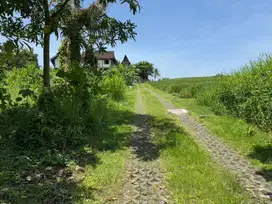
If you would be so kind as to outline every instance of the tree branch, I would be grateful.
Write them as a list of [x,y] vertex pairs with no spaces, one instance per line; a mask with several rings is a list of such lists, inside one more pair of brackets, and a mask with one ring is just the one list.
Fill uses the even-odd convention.
[[54,14],[52,14],[51,18],[53,19],[57,17],[62,11],[70,0],[65,0],[65,1],[60,7]]
[[45,16],[47,19],[49,16],[49,12],[48,1],[46,0],[39,0],[40,3],[44,10]]

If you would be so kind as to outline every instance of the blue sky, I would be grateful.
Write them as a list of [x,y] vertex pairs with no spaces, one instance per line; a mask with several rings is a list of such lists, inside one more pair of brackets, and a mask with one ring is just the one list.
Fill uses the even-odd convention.
[[[134,16],[129,11],[126,5],[115,4],[110,6],[108,10],[109,14],[119,19],[123,20],[130,19],[137,24],[137,34],[136,41],[131,40],[124,44],[119,44],[114,49],[117,59],[122,60],[125,53],[133,63],[143,60],[151,61],[160,70],[163,77],[168,77],[173,78],[177,77],[206,76],[213,75],[224,72],[229,72],[240,67],[251,59],[255,59],[262,53],[270,53],[272,49],[272,7],[271,0],[192,0],[188,1],[174,0],[141,0],[142,11]],[[52,35],[51,42],[51,57],[57,52],[60,43]],[[39,55],[39,61],[42,65],[42,49],[39,47],[34,49]],[[84,5],[88,5],[92,0],[85,0]]]

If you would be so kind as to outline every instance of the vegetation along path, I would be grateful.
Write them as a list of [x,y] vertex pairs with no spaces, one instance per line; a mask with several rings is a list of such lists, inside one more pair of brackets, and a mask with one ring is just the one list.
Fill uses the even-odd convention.
[[132,137],[131,146],[131,153],[127,169],[126,179],[124,187],[122,191],[122,195],[120,199],[117,203],[127,204],[125,203],[134,204],[164,204],[168,203],[168,197],[164,185],[163,178],[162,174],[160,170],[160,166],[158,158],[159,155],[158,150],[152,142],[152,136],[148,122],[148,115],[144,115],[144,106],[142,100],[141,94],[139,88],[137,91],[136,114],[137,114],[135,123],[136,129]]
[[[207,128],[202,125],[191,116],[182,112],[179,116],[182,122],[186,127],[194,132],[193,136],[194,136],[197,142],[203,147],[211,154],[212,158],[232,173],[236,174],[239,181],[245,188],[245,189],[251,193],[253,197],[263,200],[267,203],[272,203],[271,197],[272,191],[272,183],[265,180],[262,176],[257,174],[258,170],[250,164],[248,160],[247,160],[241,156],[235,151],[226,146],[222,141],[208,131]],[[154,96],[168,109],[177,109],[173,104],[168,102],[157,93],[155,91],[148,89],[149,92]]]

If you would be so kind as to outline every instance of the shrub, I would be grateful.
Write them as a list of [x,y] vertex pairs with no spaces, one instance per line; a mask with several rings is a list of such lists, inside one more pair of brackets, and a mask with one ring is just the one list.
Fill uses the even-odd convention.
[[109,95],[113,100],[121,100],[124,98],[126,89],[126,83],[125,79],[122,74],[117,68],[113,68],[112,70],[109,70],[105,72],[104,77],[102,81],[102,93],[105,94]]
[[[6,72],[6,77],[4,81],[6,85],[7,91],[11,94],[11,98],[14,100],[21,95],[19,94],[20,90],[27,90],[27,89],[32,91],[34,95],[39,95],[42,91],[42,70],[41,70],[34,64],[29,64],[27,67],[18,69],[16,68],[12,69],[12,71],[10,71]],[[28,102],[32,102],[34,101],[29,98]]]
[[[103,90],[99,81],[99,77],[96,77],[82,69],[75,69],[67,73],[60,72],[55,76],[50,90],[43,89],[38,79],[37,84],[29,85],[18,76],[15,75],[16,73],[29,78],[33,78],[38,73],[33,67],[29,67],[24,70],[14,70],[14,73],[8,73],[7,81],[12,83],[8,90],[18,96],[18,88],[14,85],[18,85],[21,88],[28,88],[34,90],[33,94],[29,95],[27,100],[23,100],[19,102],[11,99],[12,103],[4,109],[2,108],[0,116],[0,127],[3,131],[0,134],[1,141],[22,150],[36,152],[44,157],[47,150],[51,153],[58,152],[63,152],[85,144],[95,145],[100,144],[103,139],[98,137],[98,132],[102,131],[107,117],[108,108],[109,94],[112,98],[120,100],[124,96],[125,90],[125,83],[122,77],[118,75],[113,75],[102,80]],[[105,92],[105,95],[101,95],[101,90]],[[33,88],[37,85],[37,89]]]

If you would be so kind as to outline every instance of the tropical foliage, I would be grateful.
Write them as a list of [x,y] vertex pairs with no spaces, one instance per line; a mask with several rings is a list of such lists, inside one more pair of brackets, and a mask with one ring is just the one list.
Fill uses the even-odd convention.
[[[8,38],[11,46],[9,47],[14,47],[20,43],[22,45],[28,42],[34,42],[43,46],[43,58],[44,63],[43,68],[43,78],[44,86],[49,87],[50,85],[50,52],[50,37],[53,32],[58,36],[59,29],[61,30],[63,35],[67,37],[68,48],[69,52],[67,51],[69,58],[78,62],[80,54],[80,45],[89,45],[87,51],[92,53],[95,46],[102,49],[109,44],[115,46],[117,41],[125,42],[130,38],[134,38],[136,34],[134,31],[135,26],[130,20],[123,22],[120,21],[108,16],[105,11],[106,8],[109,3],[115,3],[117,0],[99,0],[93,3],[87,9],[80,9],[80,1],[76,0],[68,0],[62,1],[46,0],[42,1],[38,0],[26,0],[22,1],[16,0],[9,0],[0,4],[0,22],[1,26],[0,30],[0,34]],[[139,10],[139,4],[137,0],[125,0],[121,3],[128,3],[132,12],[135,13]]]
[[219,115],[230,115],[244,120],[247,122],[257,126],[263,130],[267,131],[271,131],[272,123],[272,117],[271,112],[272,112],[270,100],[272,96],[271,87],[272,74],[271,70],[272,64],[272,57],[269,55],[263,55],[257,61],[252,61],[247,65],[243,66],[241,69],[230,74],[221,75],[221,74],[211,77],[201,77],[189,78],[171,79],[150,83],[154,86],[164,91],[175,94],[177,96],[184,98],[196,98],[199,103],[208,107]]
[[[84,167],[93,168],[100,162],[97,156],[98,152],[114,151],[123,149],[125,136],[118,136],[121,125],[116,128],[118,121],[111,118],[121,115],[127,122],[130,117],[121,112],[125,103],[122,99],[128,98],[129,90],[127,86],[134,82],[135,73],[134,69],[121,67],[103,72],[87,63],[82,66],[78,61],[78,51],[82,49],[89,52],[90,57],[95,50],[104,49],[106,45],[115,45],[117,41],[124,42],[135,37],[134,24],[129,21],[122,22],[107,15],[106,9],[108,4],[118,2],[114,0],[101,0],[93,2],[86,8],[82,8],[81,1],[75,0],[8,0],[0,2],[0,34],[7,38],[7,42],[1,46],[0,55],[0,89],[0,126],[1,130],[0,137],[0,203],[86,203],[85,200],[93,200],[92,196],[94,179],[89,182],[90,175],[85,183],[80,186],[84,178]],[[64,54],[62,64],[64,68],[55,70],[49,68],[50,37],[52,33],[62,36],[64,40],[61,50]],[[37,62],[37,57],[29,46],[31,42],[43,46],[43,55],[44,61],[43,70],[39,69]],[[121,3],[128,3],[129,7],[134,14],[140,7],[136,0],[126,0]],[[67,32],[76,25],[76,31]]]
[[159,76],[160,76],[159,70],[156,68],[155,68],[153,64],[146,61],[142,61],[135,64],[135,69],[136,69],[141,80],[142,81],[148,81],[149,79],[149,77],[153,77],[153,75],[155,79]]
[[13,68],[21,68],[25,67],[29,64],[35,64],[36,67],[38,67],[38,63],[37,54],[34,54],[33,49],[25,49],[21,47],[19,49],[15,50],[9,50],[8,47],[7,42],[1,45],[0,46],[0,65],[1,69],[8,70],[12,69]]
[[247,122],[256,125],[264,130],[271,131],[272,123],[272,107],[270,101],[272,94],[271,90],[272,90],[271,82],[272,78],[272,57],[269,55],[263,55],[257,60],[251,62],[243,67],[238,71],[224,76],[220,76],[220,79],[216,85],[211,87],[197,97],[199,102],[209,107],[218,114],[228,114],[243,119]]

